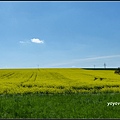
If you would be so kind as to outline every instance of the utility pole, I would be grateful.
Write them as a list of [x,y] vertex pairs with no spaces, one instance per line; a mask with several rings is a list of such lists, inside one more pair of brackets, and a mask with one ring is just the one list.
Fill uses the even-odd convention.
[[94,64],[94,68],[95,70],[95,66]]
[[106,63],[104,63],[104,67],[106,70]]
[[39,64],[37,65],[38,67],[38,71],[39,69]]

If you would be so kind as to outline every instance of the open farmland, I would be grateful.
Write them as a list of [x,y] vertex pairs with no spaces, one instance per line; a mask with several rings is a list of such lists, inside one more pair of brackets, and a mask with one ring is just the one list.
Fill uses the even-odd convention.
[[112,102],[115,103],[117,102],[120,103],[120,94],[119,96],[120,88],[120,75],[114,74],[114,70],[90,70],[74,68],[64,69],[61,68],[57,69],[1,69],[0,72],[0,118],[120,118],[120,114],[119,113],[120,109],[119,105],[112,106],[112,105],[108,106],[108,103]]
[[42,69],[1,69],[0,72],[0,94],[4,94],[27,93],[83,93],[87,92],[92,93],[105,92],[103,93],[110,92],[120,92],[120,75],[116,74],[114,74],[114,70],[88,70],[76,68],[64,68],[44,69],[40,68]]

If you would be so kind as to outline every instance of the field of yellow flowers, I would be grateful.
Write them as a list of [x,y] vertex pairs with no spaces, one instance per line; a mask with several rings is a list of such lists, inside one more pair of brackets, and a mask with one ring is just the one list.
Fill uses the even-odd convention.
[[28,93],[80,93],[78,92],[83,93],[90,92],[88,93],[107,92],[120,92],[120,75],[116,74],[114,74],[114,70],[88,70],[77,68],[47,68],[42,68],[40,69],[1,69],[0,72],[0,94],[14,94],[21,93],[19,94]]

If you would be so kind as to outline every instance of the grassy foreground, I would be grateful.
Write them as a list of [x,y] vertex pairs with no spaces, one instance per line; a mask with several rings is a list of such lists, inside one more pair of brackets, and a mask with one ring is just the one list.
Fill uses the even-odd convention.
[[120,118],[120,114],[119,113],[120,109],[120,105],[112,106],[107,106],[107,102],[119,102],[120,100],[120,95],[116,93],[106,93],[100,94],[102,93],[98,94],[33,94],[13,95],[4,95],[0,96],[0,118]]

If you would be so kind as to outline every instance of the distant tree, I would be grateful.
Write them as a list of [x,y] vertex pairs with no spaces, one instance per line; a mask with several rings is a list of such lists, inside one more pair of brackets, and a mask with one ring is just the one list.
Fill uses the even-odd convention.
[[117,71],[116,69],[114,73],[117,74],[119,74],[120,76],[120,67],[118,67]]

